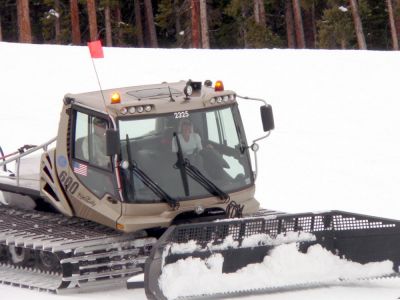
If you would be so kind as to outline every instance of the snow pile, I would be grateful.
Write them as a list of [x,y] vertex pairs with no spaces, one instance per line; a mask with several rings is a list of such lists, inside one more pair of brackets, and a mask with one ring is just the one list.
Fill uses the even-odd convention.
[[301,242],[311,241],[315,241],[316,239],[315,235],[305,232],[288,232],[277,235],[275,238],[271,238],[271,236],[266,234],[256,234],[245,238],[242,242],[242,247],[254,247],[262,245],[280,245],[288,243]]
[[226,274],[222,273],[223,258],[221,254],[215,254],[206,260],[190,257],[165,266],[159,280],[159,286],[168,299],[173,299],[182,296],[198,295],[231,292],[242,290],[269,288],[309,283],[331,283],[338,282],[342,279],[351,280],[385,275],[392,273],[393,263],[389,261],[370,263],[364,265],[339,258],[319,245],[311,246],[306,254],[298,252],[295,243],[278,246],[271,251],[270,255],[266,256],[263,262],[258,264],[251,264],[235,273]]
[[166,251],[168,251],[173,254],[178,254],[189,253],[197,251],[201,249],[200,247],[195,240],[190,240],[189,242],[185,243],[173,243],[169,249],[166,249]]
[[212,251],[224,250],[230,248],[238,248],[239,246],[239,242],[234,240],[233,236],[231,234],[224,239],[223,243],[219,244],[214,244],[211,242],[207,245],[208,249]]
[[282,244],[298,242],[315,241],[316,237],[312,233],[302,232],[287,232],[279,234],[275,237],[271,237],[270,235],[266,234],[254,234],[250,236],[244,238],[241,244],[237,241],[236,241],[232,235],[228,235],[223,241],[222,243],[218,244],[211,242],[208,243],[206,248],[202,248],[195,240],[191,240],[186,243],[173,243],[168,247],[166,247],[165,251],[164,256],[170,254],[178,254],[191,253],[197,251],[214,251],[225,250],[229,248],[250,248],[258,246],[267,245],[280,245]]

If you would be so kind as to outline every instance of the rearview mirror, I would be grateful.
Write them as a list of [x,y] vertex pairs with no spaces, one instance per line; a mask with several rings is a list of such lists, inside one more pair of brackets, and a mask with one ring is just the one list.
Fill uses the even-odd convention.
[[118,130],[108,129],[106,131],[106,155],[109,156],[115,155],[120,153],[120,143],[119,132]]
[[263,127],[264,132],[266,132],[274,129],[274,121],[272,109],[272,106],[268,105],[265,105],[260,107],[261,119],[262,119]]

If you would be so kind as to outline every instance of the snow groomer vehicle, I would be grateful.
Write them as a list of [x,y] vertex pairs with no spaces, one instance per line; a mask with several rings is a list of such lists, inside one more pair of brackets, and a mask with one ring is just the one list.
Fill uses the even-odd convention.
[[[193,293],[168,293],[164,281],[168,267],[189,259],[200,261],[209,266],[217,260],[222,274],[234,273],[250,264],[261,263],[272,250],[282,244],[295,243],[299,252],[306,252],[310,246],[318,244],[340,257],[362,264],[389,260],[393,263],[387,272],[370,277],[397,276],[400,259],[397,251],[400,239],[398,221],[338,211],[315,213],[289,214],[261,209],[255,195],[258,141],[268,136],[275,126],[271,106],[261,99],[240,96],[230,90],[225,90],[222,82],[198,82],[189,80],[180,82],[128,87],[77,94],[66,94],[63,100],[57,137],[39,146],[27,145],[10,154],[0,156],[0,201],[0,282],[54,292],[77,288],[91,288],[120,283],[135,275],[144,273],[144,286],[148,299],[168,299],[180,297],[224,296],[226,291],[220,292],[192,289]],[[259,101],[263,136],[249,144],[246,137],[238,105],[239,98],[244,106],[249,101]],[[267,282],[255,291],[266,292],[282,288],[294,288],[291,284],[271,285]],[[255,293],[254,288],[237,287],[229,291],[229,296]],[[295,286],[319,285],[318,278],[313,282],[302,282],[300,277]],[[254,156],[254,170],[251,161],[252,151]]]

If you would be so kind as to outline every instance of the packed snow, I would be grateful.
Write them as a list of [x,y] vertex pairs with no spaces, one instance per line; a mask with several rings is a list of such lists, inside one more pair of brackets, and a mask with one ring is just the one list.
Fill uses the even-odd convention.
[[[278,246],[272,250],[270,254],[265,257],[263,262],[258,264],[252,264],[234,273],[222,273],[223,258],[221,254],[215,254],[205,260],[190,257],[165,266],[159,280],[160,287],[168,299],[174,299],[180,296],[194,296],[270,288],[284,288],[291,285],[301,285],[306,283],[323,284],[334,284],[343,280],[350,280],[392,274],[393,263],[389,261],[371,263],[363,265],[339,258],[319,245],[311,246],[306,254],[299,252],[295,242]],[[188,278],[196,279],[188,282]]]
[[[107,88],[180,80],[223,80],[225,88],[234,90],[240,95],[264,98],[273,106],[276,128],[268,139],[260,142],[259,163],[256,197],[264,207],[289,212],[320,211],[336,209],[400,219],[400,143],[398,131],[400,127],[398,91],[398,74],[400,59],[399,52],[360,51],[284,50],[209,50],[105,48],[105,58],[95,61],[102,87]],[[63,94],[98,90],[98,85],[87,47],[0,43],[0,145],[7,154],[26,144],[41,144],[56,136]],[[267,295],[269,300],[293,298],[298,299],[397,299],[400,295],[400,279],[392,279],[383,281],[359,282],[345,286]],[[118,287],[102,291],[61,296],[65,300],[102,299],[146,299],[143,290],[128,290]],[[242,99],[239,103],[249,142],[263,135],[257,104]],[[53,300],[58,296],[0,285],[1,298]],[[321,265],[325,271],[335,267],[327,263]],[[266,296],[252,296],[262,299]]]
[[315,235],[305,232],[289,232],[276,235],[278,236],[272,237],[267,234],[255,234],[244,238],[241,243],[234,239],[232,235],[228,235],[222,242],[218,243],[212,242],[208,243],[206,247],[202,248],[195,240],[191,240],[186,243],[173,243],[168,247],[164,250],[165,254],[182,254],[189,253],[197,251],[212,251],[225,250],[229,248],[250,248],[258,246],[270,245],[270,246],[283,244],[290,243],[311,241],[315,241],[316,239]]

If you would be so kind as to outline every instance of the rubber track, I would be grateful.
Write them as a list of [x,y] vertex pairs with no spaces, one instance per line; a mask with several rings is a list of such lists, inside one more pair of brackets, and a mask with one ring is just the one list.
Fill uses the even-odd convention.
[[0,264],[0,282],[27,288],[43,290],[56,293],[67,288],[88,287],[92,288],[98,285],[104,286],[108,283],[115,285],[118,281],[123,285],[127,278],[143,271],[144,262],[155,239],[142,237],[138,234],[124,234],[104,226],[85,220],[77,218],[67,218],[62,215],[16,209],[0,206],[0,245],[20,247],[32,250],[36,253],[50,253],[56,257],[61,267],[59,272],[45,272],[37,268],[13,265],[3,259],[3,264]]

